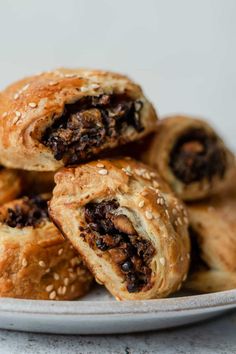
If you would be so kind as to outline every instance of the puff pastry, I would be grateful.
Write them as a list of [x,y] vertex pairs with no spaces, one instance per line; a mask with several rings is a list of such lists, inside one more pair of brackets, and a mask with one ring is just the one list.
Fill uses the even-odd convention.
[[92,276],[82,262],[78,254],[70,243],[64,239],[58,230],[48,218],[47,207],[47,196],[37,196],[30,199],[26,197],[7,203],[0,207],[0,297],[7,297],[33,299],[65,300],[74,299],[83,295],[89,290],[92,282]]
[[234,157],[217,134],[205,121],[186,116],[172,116],[160,121],[157,132],[150,143],[150,145],[142,155],[141,159],[145,162],[156,168],[164,179],[183,200],[194,200],[202,198],[218,192],[230,178],[232,169],[235,165]]
[[190,221],[190,233],[192,241],[192,263],[190,274],[185,284],[185,288],[201,292],[207,292],[225,290],[236,288],[236,210],[236,188],[233,186],[219,195],[203,202],[188,205],[188,209]]
[[55,178],[56,185],[49,207],[50,216],[59,229],[67,236],[79,252],[99,283],[104,284],[109,291],[119,300],[134,300],[164,297],[180,288],[188,270],[189,256],[188,220],[184,206],[173,194],[168,187],[159,177],[156,172],[143,164],[128,158],[113,160],[100,160],[92,162],[73,168],[65,168],[56,173]]
[[75,164],[88,160],[100,153],[138,139],[156,129],[157,116],[152,105],[145,97],[140,87],[125,76],[104,71],[59,69],[55,71],[45,73],[24,79],[13,84],[0,94],[0,145],[1,155],[0,160],[5,166],[29,170],[46,171],[54,171],[64,165]]
[[20,174],[19,171],[5,168],[4,167],[0,167],[0,205],[1,205],[19,196],[22,191],[22,179]]

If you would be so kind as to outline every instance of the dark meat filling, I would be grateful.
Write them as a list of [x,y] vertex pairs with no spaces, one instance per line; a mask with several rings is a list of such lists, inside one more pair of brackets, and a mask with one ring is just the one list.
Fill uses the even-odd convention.
[[174,174],[183,182],[187,184],[207,178],[210,181],[216,175],[222,178],[224,176],[226,168],[226,157],[225,152],[219,144],[217,137],[213,135],[207,135],[205,131],[201,129],[192,129],[185,133],[176,143],[170,155],[170,166]]
[[114,263],[117,264],[120,270],[124,276],[127,284],[127,289],[130,293],[139,291],[149,284],[151,276],[151,270],[148,266],[155,253],[154,247],[152,245],[149,241],[143,239],[138,235],[129,219],[123,214],[115,215],[114,211],[119,207],[118,201],[114,200],[97,203],[90,203],[85,206],[85,218],[90,230],[97,231],[92,235],[84,235],[86,240],[93,249],[97,248],[103,251],[107,251],[110,255]]
[[144,130],[140,122],[139,113],[142,107],[142,102],[132,100],[128,97],[124,95],[102,95],[97,97],[93,96],[83,98],[75,103],[66,105],[62,116],[55,121],[52,126],[46,130],[42,138],[42,143],[48,147],[50,147],[53,152],[55,159],[60,160],[65,157],[67,164],[74,164],[80,162],[85,159],[92,157],[94,149],[103,145],[104,143],[119,139],[122,143],[122,134],[130,125],[138,132]]
[[21,205],[17,205],[13,208],[9,208],[7,215],[4,221],[4,223],[11,227],[16,228],[22,228],[26,226],[31,226],[35,227],[41,223],[43,219],[48,219],[48,214],[47,201],[40,196],[30,197],[25,197],[23,202]]

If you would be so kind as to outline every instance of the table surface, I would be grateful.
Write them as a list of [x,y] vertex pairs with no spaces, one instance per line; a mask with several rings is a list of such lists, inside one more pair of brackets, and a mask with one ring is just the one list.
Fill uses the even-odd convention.
[[54,335],[7,331],[5,330],[0,331],[0,354],[62,354],[84,353],[119,354],[127,354],[166,353],[170,354],[189,353],[193,354],[197,353],[206,354],[210,353],[214,354],[221,353],[236,353],[236,310],[221,317],[194,325],[168,330],[135,334],[95,336],[74,336]]

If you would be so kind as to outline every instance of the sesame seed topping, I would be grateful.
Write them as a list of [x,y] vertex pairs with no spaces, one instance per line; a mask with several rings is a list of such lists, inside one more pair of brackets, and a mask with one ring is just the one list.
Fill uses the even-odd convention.
[[83,92],[87,92],[88,91],[88,87],[80,87],[80,91]]
[[53,274],[54,280],[59,280],[60,278],[58,274],[56,273]]
[[74,292],[75,291],[75,287],[74,283],[71,287],[71,292]]
[[66,285],[65,287],[64,285],[62,288],[62,294],[64,295],[66,293],[67,289]]
[[143,196],[147,196],[148,195],[147,191],[142,191],[141,194]]
[[22,114],[20,113],[22,112],[16,111],[15,113],[18,118],[20,118]]
[[150,176],[149,172],[144,172],[146,173],[142,176],[146,179],[149,180],[151,180],[151,176]]
[[22,266],[25,267],[27,267],[28,263],[26,259],[24,257],[22,261]]
[[158,182],[154,180],[153,182],[153,186],[156,188],[160,187],[159,186],[159,183]]
[[45,262],[41,260],[41,261],[38,262],[38,263],[40,267],[45,268],[46,266]]
[[97,172],[101,175],[107,175],[108,173],[109,172],[105,169],[102,169]]
[[150,220],[153,218],[152,212],[150,211],[146,211],[145,214],[146,218]]
[[93,89],[96,89],[100,87],[98,84],[94,83],[89,86]]
[[53,291],[49,294],[49,299],[53,300],[54,299],[56,298],[56,291],[55,290]]
[[2,115],[3,119],[4,118],[8,115],[8,112],[4,112]]
[[163,257],[162,256],[159,260],[160,264],[164,266],[165,264],[165,258]]
[[166,208],[165,212],[168,218],[170,217],[168,210]]
[[45,273],[49,273],[50,272],[50,268],[46,269]]
[[80,263],[80,259],[77,257],[75,257],[71,259],[70,262],[71,265],[74,266]]
[[100,163],[98,163],[95,165],[99,168],[104,168],[105,167],[104,164]]
[[58,254],[59,256],[62,255],[63,251],[63,248],[62,248],[58,250]]
[[183,262],[184,260],[184,259],[181,255],[180,261]]
[[29,88],[30,84],[26,84],[21,90],[23,92],[27,90]]
[[177,215],[178,211],[174,208],[172,210],[173,215]]
[[16,93],[14,96],[14,100],[17,100],[19,97],[19,93]]
[[51,292],[53,290],[54,286],[55,285],[51,284],[47,286],[46,285],[46,290],[47,292]]
[[57,293],[60,295],[62,295],[62,286],[61,286],[57,289]]
[[140,201],[138,205],[141,209],[144,205],[145,204],[144,201]]
[[73,78],[77,76],[77,74],[65,74],[64,77],[67,78]]
[[54,86],[58,84],[59,83],[55,81],[51,81],[50,83],[49,81],[49,86]]
[[65,277],[67,278],[64,278],[64,281],[63,281],[66,286],[69,284],[69,278]]
[[153,178],[154,178],[158,175],[154,172],[150,172],[150,176]]
[[29,105],[29,107],[33,108],[37,107],[37,104],[35,102],[31,102],[27,105]]
[[187,278],[187,273],[186,273],[183,278],[183,280],[184,282]]
[[178,216],[177,221],[179,225],[183,225],[182,219],[179,217]]
[[185,224],[188,224],[188,219],[185,215],[185,217],[183,217],[183,220]]
[[190,259],[190,255],[191,254],[187,253],[187,259]]
[[132,176],[132,172],[130,166],[125,167],[127,168],[122,168],[122,171],[126,173],[126,175],[131,176]]

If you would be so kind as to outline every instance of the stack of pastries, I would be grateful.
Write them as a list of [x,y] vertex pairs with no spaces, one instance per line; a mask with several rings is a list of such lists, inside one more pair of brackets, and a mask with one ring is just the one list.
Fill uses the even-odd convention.
[[236,222],[233,214],[236,209],[236,190],[232,182],[236,173],[234,156],[214,130],[202,120],[184,116],[175,116],[158,120],[155,110],[138,85],[125,76],[104,71],[59,69],[27,78],[12,84],[0,93],[0,296],[31,299],[66,300],[76,299],[86,294],[96,282],[103,285],[118,300],[143,300],[165,297],[183,288],[193,291],[206,292],[223,290],[236,287]]

